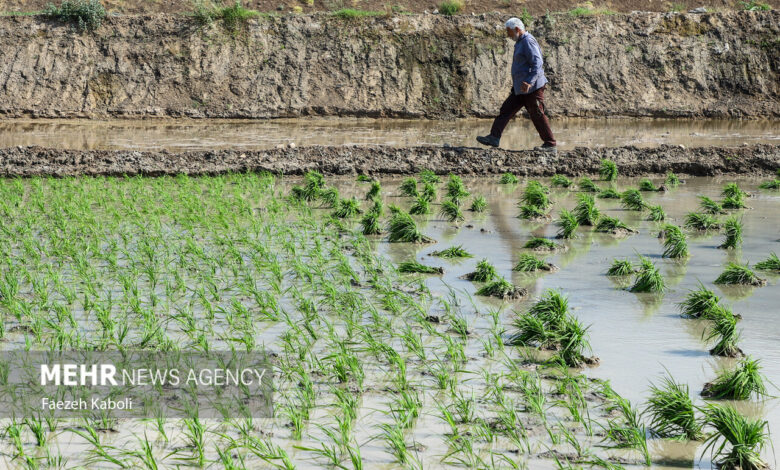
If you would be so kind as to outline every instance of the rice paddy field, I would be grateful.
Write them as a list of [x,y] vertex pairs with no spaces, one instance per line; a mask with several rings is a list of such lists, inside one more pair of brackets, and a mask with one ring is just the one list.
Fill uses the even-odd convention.
[[742,468],[777,468],[773,444],[780,426],[776,384],[780,384],[780,259],[780,177],[680,178],[670,175],[623,179],[619,168],[605,161],[601,175],[588,178],[463,178],[426,171],[413,178],[332,178],[311,172],[300,178],[245,173],[203,177],[106,177],[0,179],[0,349],[107,350],[269,351],[274,367],[274,418],[119,419],[105,413],[76,420],[39,415],[0,420],[0,465],[11,468],[334,468],[357,469],[432,468]]

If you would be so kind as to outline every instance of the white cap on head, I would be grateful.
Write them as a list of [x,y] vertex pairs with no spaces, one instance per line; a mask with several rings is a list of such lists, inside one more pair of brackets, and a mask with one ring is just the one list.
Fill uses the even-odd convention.
[[506,27],[515,30],[513,29],[518,28],[522,31],[525,31],[525,27],[523,23],[519,18],[513,17],[512,16],[505,24]]

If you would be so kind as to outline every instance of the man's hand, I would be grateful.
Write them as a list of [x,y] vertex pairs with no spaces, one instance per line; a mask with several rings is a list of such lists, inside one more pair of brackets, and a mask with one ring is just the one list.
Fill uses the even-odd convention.
[[522,82],[521,84],[520,91],[522,93],[528,93],[531,87],[531,84],[526,82]]

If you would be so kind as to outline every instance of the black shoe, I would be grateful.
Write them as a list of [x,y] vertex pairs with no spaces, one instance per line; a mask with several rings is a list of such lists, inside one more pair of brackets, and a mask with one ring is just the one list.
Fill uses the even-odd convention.
[[481,144],[493,147],[499,147],[499,143],[500,139],[495,137],[491,135],[486,135],[488,136],[477,136],[476,139]]
[[558,146],[545,143],[543,145],[535,147],[534,150],[538,151],[542,151],[554,153],[557,153],[557,147]]

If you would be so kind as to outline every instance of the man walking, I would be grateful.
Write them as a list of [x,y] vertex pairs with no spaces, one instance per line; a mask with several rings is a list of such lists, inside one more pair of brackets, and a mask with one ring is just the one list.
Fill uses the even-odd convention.
[[512,117],[522,108],[526,108],[536,129],[544,143],[534,150],[556,151],[556,141],[550,128],[548,119],[544,113],[544,92],[547,80],[544,74],[541,50],[535,38],[525,30],[525,26],[520,19],[514,17],[505,22],[507,36],[514,40],[515,44],[511,72],[513,85],[509,96],[501,106],[499,115],[494,121],[489,136],[477,136],[477,142],[497,148],[504,129]]

